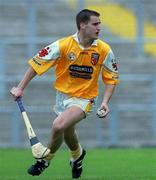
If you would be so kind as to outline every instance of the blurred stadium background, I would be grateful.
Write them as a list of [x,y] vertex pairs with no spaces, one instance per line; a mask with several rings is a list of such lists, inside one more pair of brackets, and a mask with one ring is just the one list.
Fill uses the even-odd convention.
[[[29,143],[27,137],[27,133],[19,112],[9,93],[10,88],[16,85],[22,77],[28,67],[27,60],[37,53],[41,48],[59,38],[75,33],[76,29],[75,20],[75,15],[80,9],[89,8],[99,11],[101,13],[102,29],[100,38],[107,42],[111,45],[119,64],[120,77],[121,81],[111,101],[111,112],[106,120],[99,120],[96,116],[94,112],[85,120],[77,126],[80,138],[83,145],[89,148],[98,147],[152,147],[156,146],[156,81],[155,77],[156,71],[156,22],[155,13],[156,1],[152,0],[72,0],[0,0],[0,85],[0,147],[28,147]],[[53,70],[49,70],[44,76],[35,78],[25,92],[23,100],[36,133],[41,141],[46,144],[49,137],[53,117],[52,106],[55,102],[55,91],[51,86],[54,79]],[[103,85],[100,79],[100,87],[99,104],[102,95]]]

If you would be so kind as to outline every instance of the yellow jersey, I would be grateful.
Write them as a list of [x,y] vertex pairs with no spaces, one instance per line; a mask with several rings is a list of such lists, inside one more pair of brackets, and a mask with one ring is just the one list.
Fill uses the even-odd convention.
[[47,46],[31,59],[30,58],[29,63],[39,76],[45,72],[51,67],[55,66],[55,71],[56,79],[54,83],[54,86],[56,90],[74,97],[78,97],[82,98],[89,99],[95,98],[98,94],[98,82],[99,74],[102,73],[102,78],[105,84],[117,84],[119,81],[118,76],[118,72],[116,60],[112,51],[109,45],[99,39],[93,41],[92,46],[86,49],[81,46],[78,39],[77,33],[75,34],[58,40]]

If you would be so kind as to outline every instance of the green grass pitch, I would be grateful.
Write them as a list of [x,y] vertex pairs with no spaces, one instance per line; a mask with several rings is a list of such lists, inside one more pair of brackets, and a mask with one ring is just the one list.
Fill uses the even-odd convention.
[[[81,180],[156,180],[156,149],[153,148],[149,149],[143,149],[87,149],[87,155],[84,162],[84,172],[82,176]],[[27,169],[33,162],[34,164],[34,159],[32,158],[31,151],[26,149],[0,149],[0,180],[71,180],[71,174],[69,164],[69,152],[66,150],[61,150],[57,152],[55,157],[51,163],[50,167],[39,177],[32,177],[27,174]]]

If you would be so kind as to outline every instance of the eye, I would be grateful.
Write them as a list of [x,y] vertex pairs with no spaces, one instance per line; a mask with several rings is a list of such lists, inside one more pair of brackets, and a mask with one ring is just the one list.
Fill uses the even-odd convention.
[[100,22],[97,22],[92,24],[95,26],[96,26],[100,24]]

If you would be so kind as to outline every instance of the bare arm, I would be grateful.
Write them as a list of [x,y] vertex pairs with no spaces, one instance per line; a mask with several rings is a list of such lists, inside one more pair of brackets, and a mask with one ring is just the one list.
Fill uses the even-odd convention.
[[111,97],[112,96],[115,89],[115,86],[117,85],[107,85],[106,83],[105,87],[104,96],[103,95],[103,100],[99,109],[101,110],[101,109],[105,111],[105,113],[103,117],[106,117],[109,112],[109,109],[108,104]]
[[26,72],[23,78],[19,83],[17,87],[13,87],[10,91],[10,92],[12,95],[15,100],[17,97],[22,97],[23,95],[24,90],[30,81],[36,76],[36,72],[34,71],[32,67],[29,67]]

